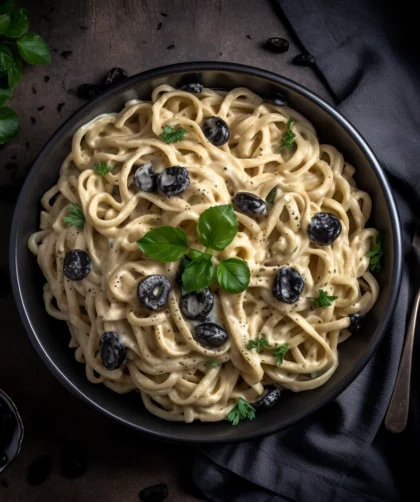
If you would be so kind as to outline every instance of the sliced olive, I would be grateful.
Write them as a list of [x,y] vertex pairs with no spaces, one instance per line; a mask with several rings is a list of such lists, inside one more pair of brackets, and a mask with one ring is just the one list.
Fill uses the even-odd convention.
[[164,169],[158,176],[158,187],[161,192],[170,197],[182,193],[190,184],[190,180],[188,170],[184,167],[178,166],[174,166]]
[[157,176],[155,172],[151,163],[148,163],[142,166],[141,166],[135,171],[134,178],[134,185],[140,190],[146,192],[153,192],[157,191]]
[[69,252],[65,255],[63,266],[63,273],[69,280],[74,281],[80,281],[84,279],[90,272],[92,268],[92,263],[88,253],[83,250],[78,249],[74,249]]
[[202,345],[206,347],[217,347],[221,346],[226,342],[228,338],[228,334],[222,327],[215,323],[210,322],[206,322],[198,325],[195,329],[195,337],[198,342]]
[[277,401],[280,398],[281,392],[278,388],[272,387],[273,388],[269,388],[267,392],[260,398],[255,402],[251,404],[256,408],[269,408],[273,406]]
[[233,197],[232,201],[236,209],[241,212],[247,214],[261,214],[265,213],[267,209],[265,201],[256,195],[252,193],[244,192],[239,192]]
[[203,89],[203,85],[202,84],[197,82],[198,83],[191,83],[181,86],[181,90],[188,92],[197,94],[201,93]]
[[163,308],[167,302],[169,294],[172,290],[172,286],[169,280],[164,275],[152,275],[148,276],[139,283],[137,295],[140,303],[142,306],[151,310],[159,310]]
[[120,367],[124,362],[126,358],[127,348],[123,345],[118,333],[114,331],[109,331],[102,334],[100,340],[100,352],[103,364],[109,370],[114,370]]
[[207,318],[214,306],[214,296],[210,289],[206,288],[198,291],[189,293],[181,296],[180,309],[184,316],[192,320],[198,320],[203,321]]
[[290,267],[281,267],[277,272],[273,284],[272,293],[275,298],[286,303],[295,303],[299,298],[304,288],[304,280],[297,270]]
[[356,314],[350,314],[349,316],[350,320],[350,324],[348,328],[347,328],[352,334],[358,332],[361,328],[362,327],[365,316],[364,315],[359,313],[354,313]]
[[230,132],[229,127],[225,121],[219,117],[214,116],[205,119],[203,123],[202,129],[205,136],[213,145],[218,147],[224,145],[228,141],[230,136]]
[[342,231],[342,226],[340,220],[334,214],[326,212],[321,212],[315,214],[311,219],[307,229],[308,236],[311,242],[318,245],[323,246],[331,245],[339,236]]

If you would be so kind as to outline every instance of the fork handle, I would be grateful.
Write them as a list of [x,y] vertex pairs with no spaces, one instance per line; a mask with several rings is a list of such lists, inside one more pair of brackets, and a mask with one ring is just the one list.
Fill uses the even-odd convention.
[[420,288],[415,298],[407,331],[402,356],[400,362],[398,373],[390,404],[385,419],[385,426],[388,431],[395,433],[401,433],[406,427],[408,418],[410,395],[410,385],[411,373],[412,357],[417,316],[420,303]]

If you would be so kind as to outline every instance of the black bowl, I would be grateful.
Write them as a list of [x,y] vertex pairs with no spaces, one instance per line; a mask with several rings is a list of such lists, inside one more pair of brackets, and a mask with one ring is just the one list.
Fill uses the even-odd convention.
[[[401,277],[401,233],[397,211],[388,182],[373,153],[355,128],[336,110],[310,91],[294,82],[264,70],[230,63],[203,62],[178,64],[148,71],[132,77],[83,107],[55,133],[37,158],[19,196],[13,220],[10,247],[10,265],[14,293],[21,317],[34,347],[55,376],[71,391],[93,407],[136,430],[148,433],[156,438],[176,441],[197,442],[226,442],[239,441],[269,434],[292,425],[316,410],[335,397],[349,385],[369,360],[382,338],[396,301]],[[262,95],[278,92],[284,93],[290,105],[299,111],[314,124],[321,140],[336,146],[357,169],[356,180],[360,187],[368,192],[373,198],[372,224],[385,234],[385,249],[384,265],[378,277],[381,289],[378,301],[367,317],[366,328],[340,346],[340,364],[331,379],[318,389],[299,393],[284,393],[278,406],[259,414],[255,421],[244,421],[234,428],[229,422],[188,424],[168,422],[154,416],[145,410],[139,396],[134,393],[123,396],[114,393],[103,386],[87,382],[83,365],[76,362],[68,345],[69,337],[66,325],[49,317],[45,311],[42,295],[42,287],[45,281],[33,256],[27,248],[28,237],[38,228],[41,195],[57,181],[61,164],[71,147],[71,137],[78,128],[101,113],[119,111],[126,101],[135,98],[149,98],[153,88],[160,84],[167,83],[174,86],[198,80],[208,87],[230,89],[242,85]]]
[[18,411],[15,405],[9,396],[0,389],[0,474],[7,468],[18,455],[20,452],[23,439],[24,430],[22,421]]

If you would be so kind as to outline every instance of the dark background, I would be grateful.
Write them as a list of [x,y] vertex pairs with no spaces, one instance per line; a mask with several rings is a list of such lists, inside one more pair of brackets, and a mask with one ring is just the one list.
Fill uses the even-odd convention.
[[[0,478],[0,500],[11,501],[86,502],[96,500],[103,502],[120,500],[135,501],[140,490],[149,485],[166,481],[169,486],[169,501],[189,501],[200,500],[188,482],[189,452],[187,447],[153,442],[120,428],[73,397],[54,379],[33,350],[18,317],[9,286],[7,244],[14,203],[25,175],[35,157],[54,131],[84,103],[73,92],[81,83],[98,81],[114,66],[123,67],[130,75],[155,67],[178,62],[207,60],[236,62],[264,68],[295,80],[331,101],[327,90],[312,69],[291,65],[291,59],[300,51],[287,28],[267,0],[178,0],[174,1],[132,0],[75,0],[37,1],[26,0],[17,3],[30,11],[31,29],[44,37],[51,48],[52,62],[49,66],[26,67],[23,79],[15,91],[10,105],[20,114],[21,132],[17,138],[0,150],[0,387],[12,397],[19,409],[25,426],[25,438],[21,454]],[[86,475],[74,480],[65,479],[60,475],[59,461],[61,449],[69,442],[80,446],[89,458]],[[50,454],[55,462],[50,476],[44,484],[33,488],[26,481],[27,467],[44,452]],[[287,54],[273,54],[262,48],[263,41],[272,36],[284,36],[292,42]]]

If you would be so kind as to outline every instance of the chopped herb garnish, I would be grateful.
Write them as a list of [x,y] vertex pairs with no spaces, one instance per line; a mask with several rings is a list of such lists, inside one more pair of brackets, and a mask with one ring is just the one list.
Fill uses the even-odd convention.
[[266,348],[270,346],[268,341],[266,337],[262,335],[262,337],[251,340],[249,340],[246,346],[248,350],[256,349],[257,352],[260,353]]
[[370,262],[369,267],[370,271],[374,273],[379,272],[381,268],[381,263],[384,252],[384,236],[378,233],[376,239],[371,248],[371,249],[365,256],[370,258]]
[[287,127],[286,131],[283,136],[281,145],[280,146],[280,151],[282,151],[286,150],[290,152],[295,144],[295,140],[296,134],[292,131],[292,127],[294,126],[294,120],[290,119],[289,119],[287,123]]
[[227,420],[231,422],[233,426],[234,425],[238,425],[240,420],[245,419],[253,420],[255,417],[255,409],[245,398],[239,397],[235,406],[228,415]]
[[165,143],[169,144],[177,142],[183,140],[185,135],[187,132],[187,130],[183,128],[179,128],[175,129],[174,127],[170,126],[166,126],[163,128],[163,132],[159,135]]
[[69,206],[68,216],[64,217],[63,220],[66,224],[70,226],[74,226],[78,228],[83,228],[85,221],[85,217],[82,209],[80,205],[76,203],[70,203]]
[[93,166],[93,168],[94,172],[99,175],[104,176],[107,174],[111,172],[111,168],[108,166],[106,162],[102,161],[97,163]]
[[276,362],[279,366],[283,363],[285,354],[290,350],[290,346],[288,343],[284,343],[279,347],[273,350],[272,352],[276,360]]
[[333,301],[334,301],[339,297],[335,296],[329,296],[327,292],[321,289],[318,289],[318,298],[310,298],[311,301],[316,307],[321,308],[325,308],[331,306]]
[[207,364],[207,366],[211,367],[215,368],[213,367],[217,367],[219,366],[219,362],[215,360],[208,360],[206,364]]
[[266,202],[271,205],[275,205],[274,204],[278,189],[278,185],[275,185],[268,194],[266,198]]

